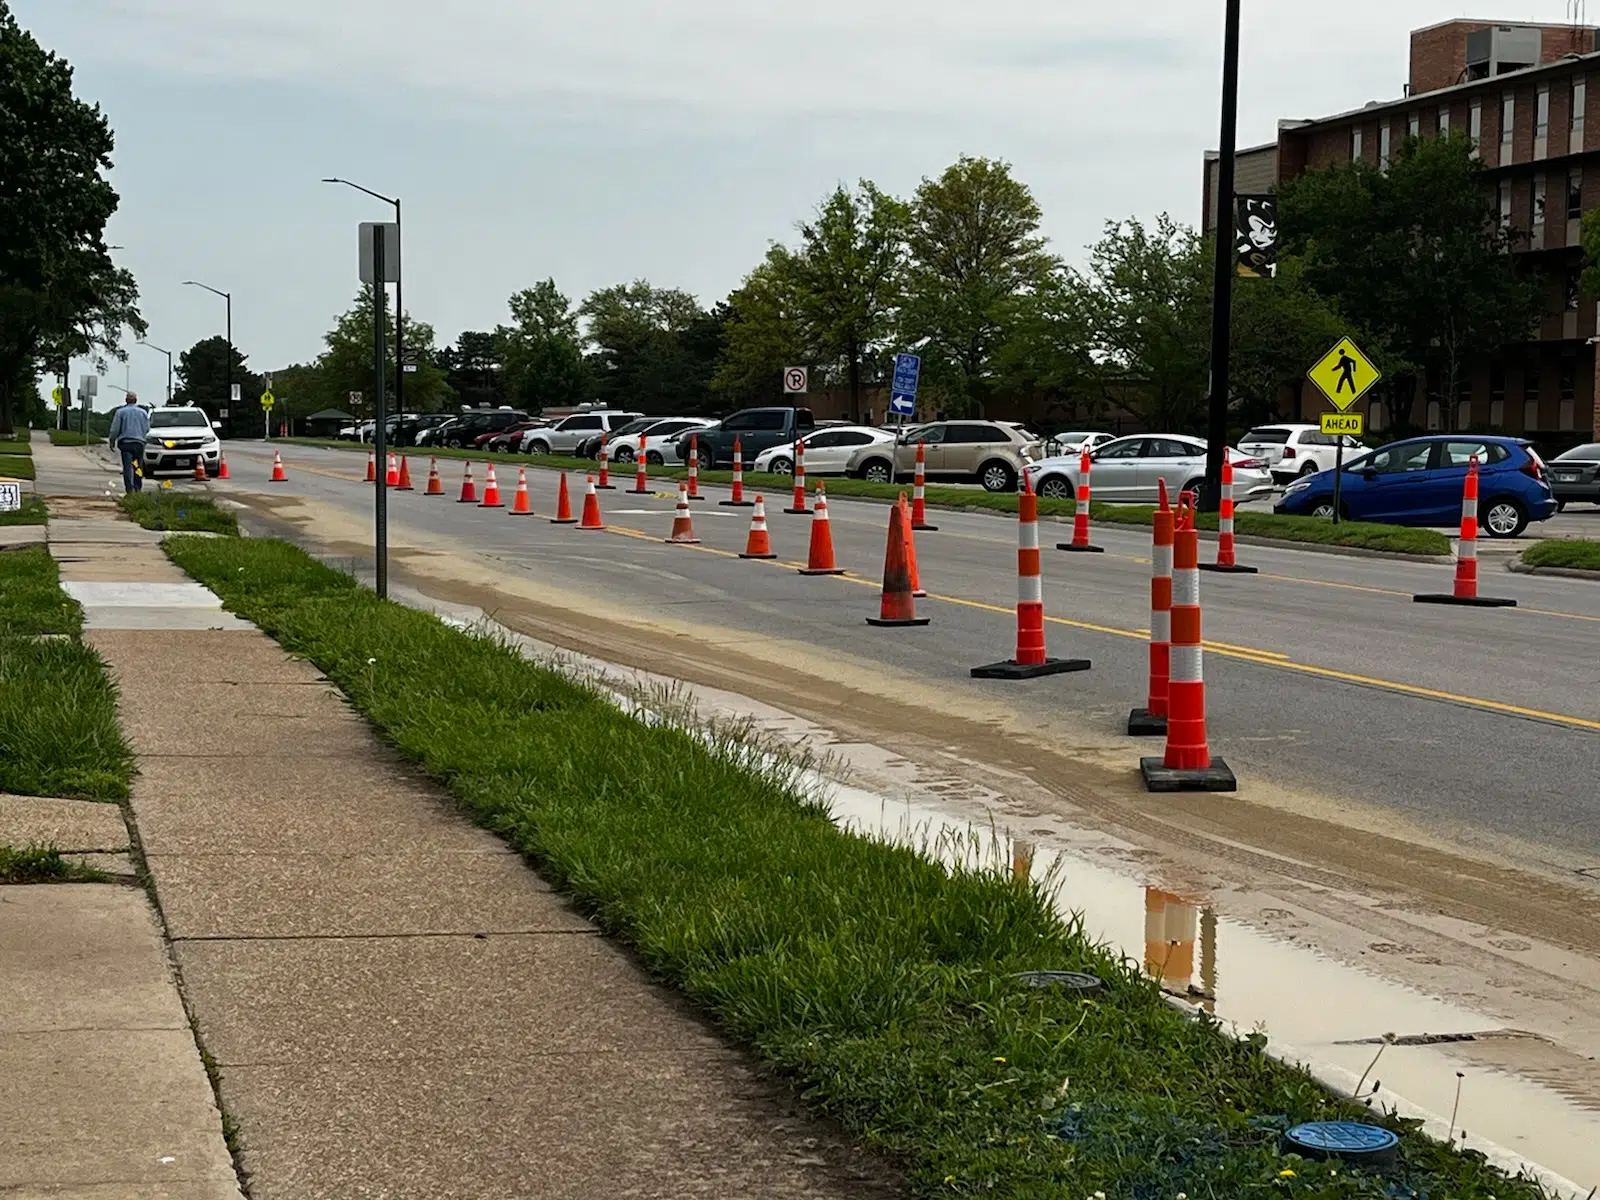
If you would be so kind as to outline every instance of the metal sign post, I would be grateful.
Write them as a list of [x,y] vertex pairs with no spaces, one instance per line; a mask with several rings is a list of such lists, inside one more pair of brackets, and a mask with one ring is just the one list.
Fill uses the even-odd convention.
[[[370,230],[370,256],[364,252],[362,266],[363,282],[371,282],[373,291],[374,390],[374,452],[378,467],[378,480],[374,489],[375,507],[375,530],[376,592],[379,598],[386,599],[388,590],[387,525],[386,429],[385,369],[386,365],[385,325],[386,313],[385,268],[386,226],[380,223],[363,223],[362,234]],[[367,244],[365,236],[361,243],[365,251]]]

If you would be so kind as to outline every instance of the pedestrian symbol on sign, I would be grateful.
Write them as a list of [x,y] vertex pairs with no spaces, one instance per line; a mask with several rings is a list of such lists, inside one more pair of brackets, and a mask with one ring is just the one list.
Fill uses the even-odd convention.
[[1343,412],[1370,390],[1381,378],[1380,373],[1349,338],[1343,338],[1311,368],[1307,376],[1338,410]]

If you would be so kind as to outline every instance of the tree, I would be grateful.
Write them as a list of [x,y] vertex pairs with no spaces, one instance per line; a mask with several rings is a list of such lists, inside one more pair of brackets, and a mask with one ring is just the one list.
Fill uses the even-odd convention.
[[883,193],[870,181],[862,180],[856,193],[841,185],[822,202],[813,221],[800,224],[801,249],[788,259],[794,305],[814,362],[840,365],[850,390],[852,420],[860,421],[863,362],[883,354],[904,284],[905,240],[910,211],[903,202]]
[[44,360],[50,370],[61,370],[63,354],[124,356],[118,345],[123,324],[141,335],[145,329],[134,304],[137,294],[130,276],[112,264],[102,233],[119,200],[103,173],[109,169],[114,137],[99,107],[87,104],[73,96],[71,67],[19,27],[5,0],[0,0],[0,227],[0,435],[13,429],[13,394]]
[[705,314],[693,296],[678,289],[658,288],[643,280],[597,290],[580,307],[594,351],[590,359],[597,399],[606,405],[669,414],[698,410],[707,404],[717,356],[705,357]]
[[725,343],[711,382],[712,390],[737,404],[777,404],[782,398],[782,370],[787,366],[810,361],[794,286],[793,254],[782,246],[772,245],[765,258],[729,296],[723,307],[725,314]]
[[936,180],[923,179],[911,203],[908,234],[910,261],[900,322],[902,340],[908,344],[926,340],[923,356],[932,379],[947,391],[956,409],[980,405],[995,384],[995,352],[1006,338],[1005,320],[1015,312],[1015,299],[1046,284],[1056,264],[1038,233],[1041,211],[1027,186],[1013,178],[1005,162],[963,156]]
[[1089,292],[1080,276],[1058,268],[1035,290],[1014,298],[1002,323],[1007,335],[995,352],[995,366],[1000,384],[1008,389],[1039,394],[1068,410],[1075,420],[1096,417],[1104,407],[1109,373],[1104,363],[1096,359]]
[[[326,348],[316,361],[325,397],[347,397],[350,392],[362,392],[367,406],[375,401],[374,350],[374,297],[371,285],[363,285],[351,306],[324,337]],[[404,404],[407,412],[435,412],[450,402],[451,394],[443,372],[435,362],[433,326],[414,320],[407,315],[404,319],[404,343],[407,354],[417,353],[418,370],[405,376]],[[394,314],[386,305],[384,312],[384,351],[385,389],[391,411],[395,392]]]
[[[197,405],[214,411],[230,406],[230,345],[225,337],[216,335],[197,342],[189,349],[180,353],[175,369],[174,404]],[[236,407],[247,411],[255,407],[264,389],[263,378],[248,367],[247,358],[235,345],[231,349],[231,382],[240,386],[240,404]],[[230,410],[230,425],[241,417],[242,413]]]
[[462,331],[454,344],[441,351],[437,363],[445,372],[447,384],[456,394],[459,403],[470,406],[496,406],[507,402],[508,394],[503,359],[502,329],[495,331]]
[[549,408],[573,407],[585,398],[590,387],[577,313],[552,278],[511,295],[508,302],[513,324],[498,326],[494,335],[500,361],[504,362],[507,394],[521,407],[533,414]]
[[1310,366],[1348,331],[1348,323],[1330,302],[1305,283],[1303,262],[1292,256],[1282,256],[1275,277],[1243,278],[1235,282],[1232,310],[1230,370],[1232,417],[1239,426],[1248,426],[1275,418],[1279,389],[1300,383]]
[[[1303,260],[1303,281],[1334,304],[1387,373],[1424,380],[1441,396],[1454,396],[1470,370],[1497,353],[1502,345],[1527,340],[1541,310],[1540,288],[1531,267],[1510,252],[1521,236],[1500,223],[1490,199],[1494,185],[1474,156],[1471,138],[1459,133],[1445,138],[1409,139],[1392,158],[1388,171],[1362,161],[1303,174],[1280,187],[1278,210],[1283,251]],[[1397,405],[1396,427],[1409,425],[1410,404]]]

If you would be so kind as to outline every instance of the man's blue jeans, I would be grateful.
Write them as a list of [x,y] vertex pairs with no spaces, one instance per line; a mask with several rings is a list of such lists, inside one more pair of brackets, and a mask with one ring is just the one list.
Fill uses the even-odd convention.
[[142,457],[144,446],[143,440],[127,439],[119,439],[118,446],[120,451],[125,492],[130,493],[142,490],[142,477],[135,470],[135,465]]

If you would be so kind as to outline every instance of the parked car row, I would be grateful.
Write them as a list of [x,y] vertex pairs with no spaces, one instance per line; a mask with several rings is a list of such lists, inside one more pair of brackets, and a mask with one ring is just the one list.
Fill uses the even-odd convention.
[[[1173,500],[1184,490],[1198,491],[1205,478],[1207,441],[1177,434],[1136,434],[1104,441],[1090,453],[1090,480],[1094,500],[1124,503],[1156,503],[1163,482]],[[1068,453],[1030,464],[1025,470],[1037,494],[1050,498],[1075,498],[1080,477],[1081,453]],[[1233,469],[1235,499],[1246,500],[1272,494],[1273,484],[1266,462],[1230,446],[1225,450]]]

